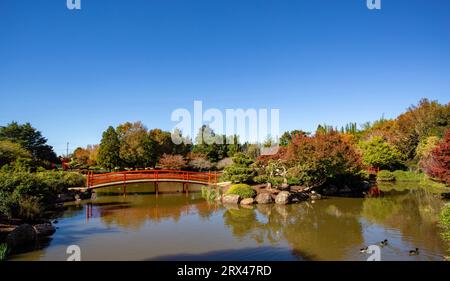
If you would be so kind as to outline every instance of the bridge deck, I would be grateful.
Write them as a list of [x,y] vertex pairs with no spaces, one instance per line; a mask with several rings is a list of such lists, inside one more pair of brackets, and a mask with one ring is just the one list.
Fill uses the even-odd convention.
[[91,190],[93,189],[123,184],[125,189],[127,183],[138,183],[153,182],[157,184],[160,182],[179,182],[185,184],[217,185],[218,181],[218,174],[210,172],[195,172],[176,170],[140,170],[136,171],[125,171],[102,174],[97,174],[89,173],[87,177],[87,182],[86,189]]

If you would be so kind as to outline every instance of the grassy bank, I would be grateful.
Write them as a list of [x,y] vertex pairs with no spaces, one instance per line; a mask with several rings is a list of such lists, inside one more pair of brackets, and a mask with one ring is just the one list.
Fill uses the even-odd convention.
[[[442,209],[440,216],[440,224],[443,230],[442,234],[443,238],[447,241],[448,245],[448,252],[450,256],[450,204],[446,204]],[[450,257],[446,257],[447,262],[449,259],[450,261]]]
[[383,170],[379,172],[377,176],[377,180],[379,188],[384,189],[392,189],[395,183],[395,190],[404,189],[408,189],[423,188],[429,192],[438,194],[448,192],[450,192],[450,187],[443,183],[435,181],[427,176],[423,173],[419,173],[410,171],[406,171],[398,170],[392,172]]

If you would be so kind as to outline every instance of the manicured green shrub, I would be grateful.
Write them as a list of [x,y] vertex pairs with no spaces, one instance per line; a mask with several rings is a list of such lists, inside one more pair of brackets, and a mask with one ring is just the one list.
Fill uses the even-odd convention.
[[258,175],[260,176],[255,176],[253,179],[254,182],[257,183],[261,183],[259,184],[266,183],[268,182],[268,176],[264,175]]
[[256,194],[256,193],[249,185],[245,184],[236,184],[232,186],[231,187],[226,193],[228,195],[238,195],[242,198],[251,198],[255,196]]
[[273,187],[277,187],[282,185],[283,184],[285,180],[284,177],[278,176],[274,177],[270,177],[268,180],[268,181]]
[[395,175],[391,172],[386,170],[381,170],[383,171],[378,172],[377,177],[377,181],[395,181],[396,179]]
[[253,162],[249,157],[242,153],[236,153],[233,158],[233,164],[225,168],[222,179],[226,181],[230,181],[234,183],[242,183],[251,182],[256,173],[252,166]]
[[300,179],[294,177],[290,177],[287,179],[287,183],[290,185],[301,185],[301,183]]

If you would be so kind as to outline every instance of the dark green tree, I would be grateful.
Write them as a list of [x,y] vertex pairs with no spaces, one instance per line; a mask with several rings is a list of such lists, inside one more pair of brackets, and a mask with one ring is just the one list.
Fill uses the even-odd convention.
[[120,148],[120,142],[116,131],[111,125],[103,134],[101,142],[99,149],[98,159],[98,163],[102,166],[109,169],[113,169],[117,167],[121,166],[121,162],[119,154]]
[[216,135],[212,128],[207,125],[203,125],[200,129],[195,140],[195,144],[192,150],[192,152],[201,154],[206,155],[208,159],[212,162],[217,162],[222,159],[227,157],[228,153],[228,148],[226,142],[226,137],[222,135]]
[[250,182],[256,174],[256,172],[252,166],[252,164],[255,162],[243,153],[236,153],[233,158],[233,164],[225,168],[223,175],[223,179],[235,183],[243,183]]
[[16,122],[12,122],[6,126],[0,126],[0,141],[9,141],[20,144],[24,148],[31,153],[31,155],[36,164],[46,166],[50,166],[51,163],[58,163],[59,160],[52,147],[47,144],[47,139],[43,137],[41,132],[32,127],[30,123],[28,123],[21,125]]
[[294,130],[292,131],[288,131],[284,132],[282,136],[280,137],[279,142],[280,146],[287,146],[291,141],[293,136],[299,135],[304,136],[306,136],[310,134],[300,130]]
[[228,137],[227,148],[227,153],[228,157],[233,157],[236,153],[241,152],[242,148],[242,147],[239,141],[239,137],[236,135],[231,136],[233,137]]

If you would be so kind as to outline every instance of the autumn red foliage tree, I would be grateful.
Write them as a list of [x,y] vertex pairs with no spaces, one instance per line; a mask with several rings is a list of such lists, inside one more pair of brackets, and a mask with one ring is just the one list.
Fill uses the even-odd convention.
[[450,130],[448,130],[445,135],[441,142],[437,145],[427,157],[421,161],[421,167],[427,175],[431,177],[441,181],[447,184],[450,184]]
[[286,163],[290,168],[288,172],[291,176],[296,177],[303,185],[312,187],[322,185],[328,180],[346,175],[354,175],[360,172],[362,168],[361,161],[361,157],[352,144],[336,131],[318,133],[312,137],[301,135],[293,137],[291,143],[288,145],[285,157]]
[[95,166],[97,163],[98,153],[99,149],[99,145],[89,145],[85,148],[79,147],[73,153],[72,161],[73,159],[72,165],[91,166]]
[[186,167],[187,166],[187,162],[182,155],[175,155],[163,154],[161,158],[159,160],[158,165],[160,168],[167,169],[171,169],[180,170]]

